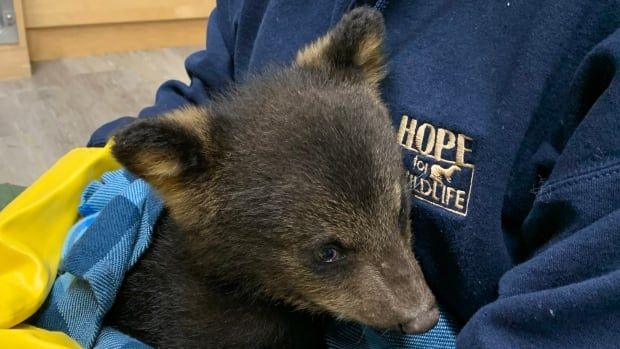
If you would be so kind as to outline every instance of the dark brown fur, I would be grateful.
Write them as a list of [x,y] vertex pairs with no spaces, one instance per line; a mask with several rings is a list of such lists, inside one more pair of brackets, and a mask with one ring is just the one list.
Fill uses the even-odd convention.
[[[167,210],[158,223],[151,248],[129,274],[106,322],[154,346],[165,348],[315,348],[322,345],[322,323],[327,316],[356,321],[379,328],[418,332],[432,326],[438,317],[435,302],[411,250],[411,238],[404,172],[386,108],[380,100],[376,84],[384,76],[382,51],[383,23],[380,13],[364,7],[349,14],[325,37],[300,52],[293,66],[265,73],[214,100],[207,108],[192,107],[160,118],[138,121],[117,135],[113,154],[128,169],[150,182],[162,194]],[[335,246],[344,258],[331,263],[322,262],[316,254],[327,246]]]

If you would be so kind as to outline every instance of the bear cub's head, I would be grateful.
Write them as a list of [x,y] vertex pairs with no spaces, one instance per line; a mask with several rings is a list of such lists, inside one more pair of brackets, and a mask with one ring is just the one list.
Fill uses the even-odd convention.
[[207,106],[188,107],[157,118],[139,120],[116,135],[112,154],[129,170],[149,182],[161,195],[172,218],[184,233],[195,265],[203,268],[205,278],[239,284],[249,293],[316,313],[327,313],[341,319],[352,320],[379,328],[414,333],[426,331],[437,322],[438,313],[435,301],[411,249],[408,192],[400,154],[386,107],[381,100],[378,85],[385,74],[383,46],[384,24],[380,13],[369,8],[359,8],[349,13],[327,34],[299,51],[293,65],[263,73],[213,99]]

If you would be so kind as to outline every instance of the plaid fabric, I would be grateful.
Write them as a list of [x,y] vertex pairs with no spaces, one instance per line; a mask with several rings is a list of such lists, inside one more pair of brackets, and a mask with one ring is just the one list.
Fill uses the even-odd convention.
[[126,273],[136,262],[149,245],[153,227],[162,208],[161,202],[152,192],[146,182],[136,178],[123,170],[105,173],[100,181],[93,182],[85,189],[79,209],[80,214],[86,216],[99,215],[86,229],[72,230],[82,236],[70,234],[67,240],[71,245],[65,247],[66,254],[62,258],[58,277],[45,303],[39,311],[30,321],[34,325],[48,329],[65,332],[85,348],[147,348],[149,347],[113,329],[101,327],[105,315],[112,305]]
[[[111,307],[126,273],[136,262],[149,245],[154,225],[162,208],[162,202],[151,190],[147,183],[122,170],[105,173],[101,180],[93,182],[84,190],[79,211],[83,218],[69,232],[63,252],[58,277],[48,298],[38,313],[30,319],[31,324],[48,329],[65,332],[85,348],[100,348],[129,349],[148,348],[148,346],[111,328],[102,326],[103,317]],[[457,326],[442,312],[439,324],[427,334],[407,336],[389,333],[382,333],[356,324],[335,322],[329,331],[327,341],[329,347],[334,349],[427,348],[454,348]]]
[[336,323],[329,329],[326,341],[330,349],[441,349],[448,349],[455,348],[456,342],[456,336],[458,332],[458,327],[454,320],[445,312],[441,310],[439,322],[433,329],[426,333],[417,335],[403,335],[395,333],[382,332],[360,325],[352,323]]

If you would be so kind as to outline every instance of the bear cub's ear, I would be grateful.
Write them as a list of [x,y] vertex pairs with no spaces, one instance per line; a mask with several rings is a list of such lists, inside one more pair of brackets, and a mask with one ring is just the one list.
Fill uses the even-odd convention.
[[113,155],[126,169],[144,179],[164,194],[181,182],[199,174],[207,170],[210,147],[208,120],[207,110],[195,107],[187,107],[163,116],[138,120],[122,130],[114,136]]
[[384,33],[385,29],[382,14],[375,9],[368,7],[361,7],[353,10],[344,16],[336,26],[323,36],[298,52],[295,63],[301,67],[310,67],[325,68],[342,73],[344,77],[367,83],[372,88],[378,88],[379,83],[385,76],[385,59],[383,49]]

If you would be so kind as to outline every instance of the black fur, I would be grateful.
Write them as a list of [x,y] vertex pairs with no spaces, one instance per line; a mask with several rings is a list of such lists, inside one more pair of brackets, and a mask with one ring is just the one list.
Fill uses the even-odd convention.
[[[385,105],[379,100],[375,80],[382,59],[381,48],[360,44],[384,33],[381,15],[365,7],[348,14],[311,56],[320,61],[301,59],[290,67],[264,73],[219,97],[203,109],[192,108],[163,117],[136,122],[117,135],[113,153],[123,165],[152,184],[162,194],[167,210],[157,225],[152,246],[127,277],[116,302],[106,320],[108,324],[159,348],[321,348],[323,324],[327,317],[339,317],[386,329],[437,316],[434,300],[410,249],[411,238],[404,172]],[[327,263],[316,256],[326,246],[334,247],[342,258]],[[364,60],[352,59],[364,47]],[[428,325],[407,326],[418,332]]]
[[246,295],[242,286],[231,283],[207,282],[218,278],[207,271],[196,267],[186,239],[177,239],[181,233],[165,211],[156,226],[152,245],[126,278],[124,285],[106,319],[107,323],[120,328],[128,334],[158,348],[323,348],[322,333],[324,319],[320,316],[310,317],[288,306]]

